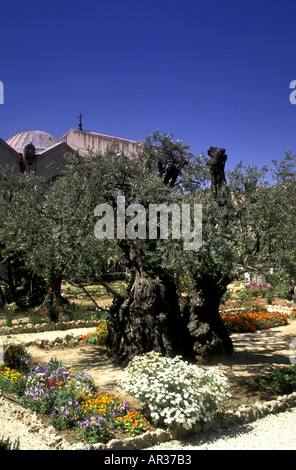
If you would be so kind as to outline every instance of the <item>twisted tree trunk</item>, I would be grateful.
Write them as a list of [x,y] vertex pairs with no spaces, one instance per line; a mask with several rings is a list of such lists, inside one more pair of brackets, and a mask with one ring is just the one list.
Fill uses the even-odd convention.
[[187,305],[185,306],[183,314],[187,323],[188,335],[186,341],[186,351],[187,355],[192,357],[199,362],[204,362],[211,359],[216,356],[232,355],[233,351],[233,345],[226,328],[221,319],[219,311],[219,307],[222,296],[226,291],[229,280],[209,275],[204,275],[193,279],[191,296]]
[[134,356],[146,353],[153,350],[159,352],[168,357],[173,357],[183,351],[185,329],[182,322],[176,289],[173,278],[159,268],[149,271],[143,267],[141,260],[137,255],[131,241],[124,241],[126,255],[132,266],[132,275],[127,295],[124,299],[116,298],[110,311],[108,322],[108,336],[106,344],[108,355],[112,361],[118,364],[124,364],[130,361]]

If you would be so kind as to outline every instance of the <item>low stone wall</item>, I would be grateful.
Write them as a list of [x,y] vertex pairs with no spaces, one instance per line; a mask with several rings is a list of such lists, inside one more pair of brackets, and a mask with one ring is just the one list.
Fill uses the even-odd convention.
[[35,324],[37,325],[28,324],[24,326],[22,325],[18,325],[11,327],[4,327],[6,326],[0,328],[0,335],[4,335],[23,334],[37,333],[51,331],[62,331],[70,329],[74,329],[89,328],[98,326],[101,322],[101,320],[97,321],[93,320],[79,320],[77,321],[70,321],[45,323]]

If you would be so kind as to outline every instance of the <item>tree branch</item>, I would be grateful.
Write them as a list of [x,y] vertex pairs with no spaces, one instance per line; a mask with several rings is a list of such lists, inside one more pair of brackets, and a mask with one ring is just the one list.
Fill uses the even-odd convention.
[[76,287],[80,287],[90,299],[94,304],[97,309],[102,311],[106,311],[106,309],[99,306],[95,300],[82,284],[76,284],[69,280],[66,281],[73,286]]

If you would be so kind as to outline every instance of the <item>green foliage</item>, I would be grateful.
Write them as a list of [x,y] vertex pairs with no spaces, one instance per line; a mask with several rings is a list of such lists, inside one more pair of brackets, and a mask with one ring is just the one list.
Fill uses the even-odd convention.
[[33,310],[28,312],[28,317],[30,324],[35,325],[41,323],[44,319],[44,317],[40,311],[33,311]]
[[5,317],[5,326],[10,327],[12,326],[12,321],[15,314],[16,306],[15,302],[10,304],[5,304],[3,307],[3,309]]
[[275,297],[277,297],[285,299],[290,299],[290,285],[291,285],[289,273],[285,272],[285,270],[281,269],[279,269],[272,274],[268,276],[268,279],[271,285],[271,286],[270,290]]
[[280,395],[286,394],[290,394],[296,391],[296,369],[295,365],[291,365],[286,367],[277,367],[272,371],[270,384],[276,391]]

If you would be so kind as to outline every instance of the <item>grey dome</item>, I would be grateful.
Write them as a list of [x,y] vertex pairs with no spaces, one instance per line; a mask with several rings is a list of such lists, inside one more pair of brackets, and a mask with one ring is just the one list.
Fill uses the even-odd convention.
[[36,150],[36,154],[40,153],[59,142],[58,139],[46,132],[37,130],[26,131],[16,134],[9,138],[6,143],[19,153],[23,153],[24,147],[30,143],[34,145]]

